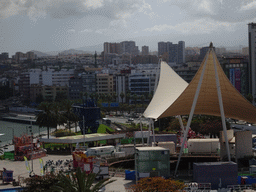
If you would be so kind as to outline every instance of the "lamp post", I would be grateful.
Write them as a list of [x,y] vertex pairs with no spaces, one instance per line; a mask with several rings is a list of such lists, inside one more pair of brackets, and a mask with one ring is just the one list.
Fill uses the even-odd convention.
[[7,128],[12,129],[12,143],[14,146],[14,128],[10,127]]
[[28,126],[28,127],[31,134],[31,169],[32,169],[30,173],[30,174],[33,173],[33,138],[32,125]]

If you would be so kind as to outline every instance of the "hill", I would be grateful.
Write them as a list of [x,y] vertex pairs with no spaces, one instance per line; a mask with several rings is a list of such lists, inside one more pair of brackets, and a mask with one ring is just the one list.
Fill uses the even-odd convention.
[[34,54],[38,55],[36,56],[39,57],[50,56],[50,55],[43,52],[38,51],[34,50],[30,51],[35,53]]

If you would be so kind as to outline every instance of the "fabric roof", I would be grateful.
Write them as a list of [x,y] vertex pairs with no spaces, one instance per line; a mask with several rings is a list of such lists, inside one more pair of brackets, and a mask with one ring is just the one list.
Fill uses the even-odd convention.
[[149,118],[157,119],[172,103],[176,100],[185,89],[188,85],[188,83],[181,78],[167,63],[162,61],[161,64],[160,76],[158,86],[154,95],[150,103],[144,113],[144,117]]
[[198,71],[193,79],[185,90],[173,104],[169,106],[167,110],[161,114],[159,118],[178,115],[189,115],[193,101],[198,84],[203,68],[205,62],[206,62],[206,66],[204,75],[200,91],[195,110],[194,114],[201,114],[208,115],[221,116],[218,97],[215,77],[214,62],[214,57],[215,59],[220,85],[223,103],[225,117],[230,118],[247,121],[247,122],[256,123],[256,108],[236,90],[230,82],[223,71],[221,67],[214,51],[211,47],[205,57]]

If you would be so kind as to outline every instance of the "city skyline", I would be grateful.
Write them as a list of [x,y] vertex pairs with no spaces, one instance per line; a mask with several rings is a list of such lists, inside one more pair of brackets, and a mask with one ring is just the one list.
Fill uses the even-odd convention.
[[256,5],[256,1],[244,0],[245,1],[235,0],[231,2],[220,0],[217,1],[213,0],[192,1],[186,0],[179,1],[175,0],[159,0],[155,1],[135,0],[124,0],[120,1],[106,0],[50,0],[46,1],[40,0],[36,1],[32,0],[8,0],[0,2],[0,52],[9,52],[12,56],[16,51],[26,52],[31,50],[35,50],[43,52],[67,50],[68,49],[78,49],[84,47],[93,46],[101,44],[103,50],[103,43],[108,42],[135,41],[140,50],[143,45],[149,46],[149,51],[157,51],[157,42],[164,41],[174,42],[181,41],[186,41],[186,47],[191,46],[197,46],[201,47],[206,46],[212,41],[216,47],[248,46],[248,23],[256,22],[256,16],[255,11]]

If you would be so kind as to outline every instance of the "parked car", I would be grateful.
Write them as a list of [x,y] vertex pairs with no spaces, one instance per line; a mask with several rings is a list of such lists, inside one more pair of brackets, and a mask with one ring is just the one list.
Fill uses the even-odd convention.
[[133,122],[135,120],[131,118],[130,119],[129,117],[128,122]]

